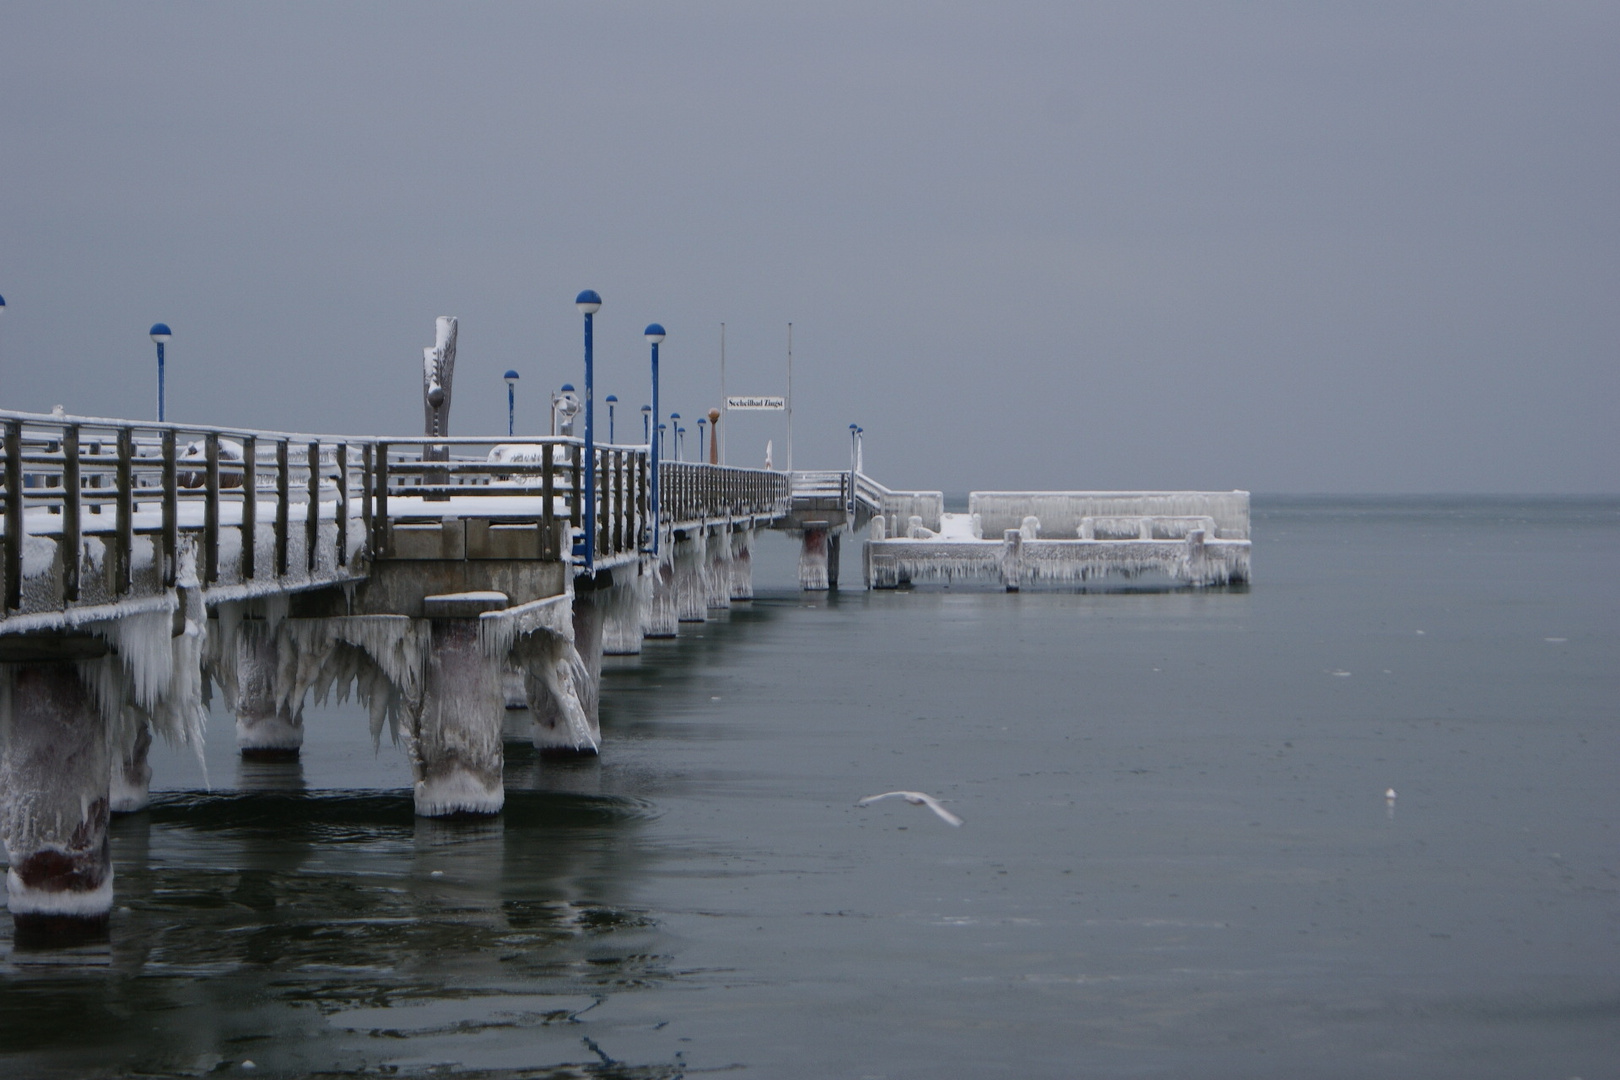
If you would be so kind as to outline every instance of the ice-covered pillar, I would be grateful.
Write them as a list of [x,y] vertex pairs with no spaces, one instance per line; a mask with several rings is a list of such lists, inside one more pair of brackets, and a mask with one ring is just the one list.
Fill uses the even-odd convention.
[[1004,546],[1002,554],[1001,567],[1005,591],[1010,592],[1019,592],[1023,577],[1023,549],[1024,534],[1022,530],[1009,529],[1004,531]]
[[829,530],[826,522],[811,521],[804,524],[799,562],[799,580],[801,589],[807,591],[827,591],[830,585],[829,576]]
[[149,750],[152,744],[151,724],[146,715],[126,707],[124,730],[118,734],[110,753],[110,809],[112,813],[133,813],[145,809],[149,802],[149,788],[152,770],[148,761]]
[[678,619],[682,622],[703,622],[707,620],[708,592],[705,569],[706,549],[704,529],[698,528],[677,532],[674,544],[674,573]]
[[731,605],[732,549],[728,525],[720,525],[707,537],[705,577],[708,609],[729,609]]
[[839,574],[841,558],[841,543],[842,533],[835,531],[830,531],[827,540],[827,579],[829,591],[837,591],[839,587]]
[[304,737],[301,703],[290,703],[278,688],[279,647],[277,631],[265,620],[244,619],[237,634],[235,710],[237,743],[242,757],[260,760],[290,760],[298,757]]
[[672,638],[678,635],[678,591],[673,563],[670,558],[661,556],[648,567],[650,594],[646,610],[643,631],[646,638]]
[[494,815],[504,806],[502,728],[505,715],[504,659],[487,656],[481,645],[477,617],[433,618],[421,703],[409,712],[407,742],[413,768],[415,810],[419,816],[438,817],[461,813]]
[[634,568],[625,568],[615,577],[613,586],[606,591],[602,636],[602,652],[606,655],[635,655],[641,653],[653,565],[644,559],[642,565]]
[[110,806],[110,766],[107,727],[93,697],[70,661],[6,665],[0,676],[0,760],[0,829],[8,855],[7,894],[19,944],[92,939],[106,932],[113,896],[113,875],[108,838]]
[[731,560],[730,599],[734,601],[745,601],[752,600],[754,595],[752,572],[752,549],[754,541],[754,529],[744,528],[733,532],[730,537],[732,555]]

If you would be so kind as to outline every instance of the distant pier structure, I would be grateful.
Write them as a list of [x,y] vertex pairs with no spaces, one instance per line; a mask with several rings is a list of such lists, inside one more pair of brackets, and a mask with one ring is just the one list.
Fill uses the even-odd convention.
[[20,944],[81,940],[106,933],[115,890],[107,828],[110,815],[146,806],[153,738],[201,746],[211,686],[233,715],[243,756],[296,759],[303,743],[306,702],[353,694],[365,708],[375,738],[387,730],[407,751],[419,816],[493,815],[503,808],[504,740],[520,736],[550,754],[597,754],[601,662],[753,597],[752,553],[761,530],[784,531],[800,542],[799,579],[804,590],[838,589],[841,548],[859,539],[865,584],[879,590],[935,581],[1025,587],[1083,581],[1107,573],[1159,572],[1194,586],[1249,580],[1247,493],[974,493],[968,515],[947,514],[939,491],[891,491],[859,470],[788,472],[656,460],[651,444],[613,445],[575,436],[452,438],[448,433],[456,322],[442,318],[424,358],[424,435],[337,436],[0,411],[4,461],[0,488],[0,833],[7,854],[6,897]]

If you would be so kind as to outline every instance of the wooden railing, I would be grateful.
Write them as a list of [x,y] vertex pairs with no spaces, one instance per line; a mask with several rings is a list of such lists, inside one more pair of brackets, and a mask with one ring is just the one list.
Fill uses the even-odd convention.
[[[585,561],[587,539],[595,561],[645,550],[650,541],[650,472],[645,447],[595,447],[596,536],[583,536],[585,485],[582,441],[564,437],[524,439],[325,436],[0,411],[5,460],[0,482],[4,606],[0,621],[22,610],[46,611],[109,603],[174,587],[181,570],[182,537],[196,548],[198,582],[205,587],[291,587],[362,576],[370,558],[388,556],[392,528],[398,522],[459,517],[534,521],[542,536],[541,558]],[[665,523],[784,512],[790,497],[785,473],[666,462],[661,468],[662,516]],[[40,570],[44,549],[30,539],[49,540],[51,565]]]
[[788,474],[765,470],[745,469],[703,464],[662,462],[660,466],[660,509],[663,523],[672,524],[726,517],[774,516],[786,513],[791,499],[791,484]]

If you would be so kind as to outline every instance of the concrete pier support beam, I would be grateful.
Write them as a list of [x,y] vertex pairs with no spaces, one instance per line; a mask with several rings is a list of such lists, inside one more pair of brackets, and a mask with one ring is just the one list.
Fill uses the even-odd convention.
[[502,725],[505,717],[504,660],[488,656],[480,643],[478,618],[433,618],[420,705],[409,710],[407,744],[413,768],[415,812],[422,817],[441,817],[456,814],[495,814],[504,806]]
[[236,636],[236,674],[235,708],[237,744],[243,757],[261,760],[290,760],[298,757],[304,738],[301,702],[289,702],[279,686],[280,645],[277,632],[270,623],[260,620],[244,620]]
[[828,590],[837,591],[839,587],[839,576],[841,557],[841,544],[842,534],[838,532],[832,532],[828,534],[827,545],[827,572]]
[[107,727],[93,697],[70,661],[6,665],[0,679],[0,830],[8,854],[7,895],[19,945],[94,940],[105,935],[113,899],[113,875],[107,831],[110,811],[110,766]]
[[133,813],[145,809],[149,802],[149,788],[152,770],[148,761],[149,750],[153,742],[150,721],[145,715],[126,707],[123,727],[110,751],[110,809],[112,813]]
[[703,622],[707,620],[708,592],[706,576],[706,538],[704,529],[695,529],[676,534],[674,545],[674,569],[678,620],[682,622]]
[[806,522],[802,536],[799,563],[799,580],[801,591],[826,591],[830,588],[829,569],[829,551],[831,534],[826,522]]
[[649,561],[643,560],[640,566],[627,567],[615,573],[613,586],[606,591],[602,636],[602,652],[606,655],[637,655],[642,651],[643,629],[647,619],[647,610],[652,581],[650,574],[654,568]]
[[715,610],[729,609],[731,605],[732,549],[729,526],[722,525],[709,532],[706,543],[705,581],[707,593],[707,608]]
[[678,591],[672,558],[662,556],[647,567],[649,582],[649,598],[644,621],[644,636],[648,638],[675,638],[678,633]]
[[753,599],[754,593],[752,571],[752,552],[755,536],[753,528],[743,528],[730,533],[731,555],[730,598],[734,601],[747,601]]

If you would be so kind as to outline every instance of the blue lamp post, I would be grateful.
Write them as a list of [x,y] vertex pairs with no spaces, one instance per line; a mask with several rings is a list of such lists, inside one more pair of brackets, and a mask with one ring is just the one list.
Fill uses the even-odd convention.
[[157,387],[157,420],[162,423],[165,419],[165,346],[171,339],[172,333],[168,325],[160,322],[153,325],[149,332],[152,341],[156,344],[158,380]]
[[508,390],[508,434],[511,438],[515,432],[515,386],[520,374],[514,370],[508,370],[504,375]]
[[666,444],[666,435],[667,425],[660,422],[657,426],[657,444],[660,459],[667,453]]
[[609,437],[609,441],[610,445],[616,445],[615,424],[614,418],[615,406],[618,400],[616,395],[609,394],[605,397],[605,401],[608,407],[610,428]]
[[699,429],[699,446],[698,444],[699,455],[697,460],[701,463],[704,459],[705,435],[705,430],[706,420],[701,415],[697,422]]
[[649,450],[651,461],[651,550],[656,554],[659,550],[660,462],[664,425],[658,422],[659,390],[659,346],[667,334],[661,324],[653,323],[644,328],[644,336],[650,347],[652,405],[643,407],[644,425],[650,435],[655,430],[659,438],[655,441],[649,437]]
[[650,444],[650,425],[651,405],[643,405],[640,410],[642,414],[644,423],[644,443]]
[[681,460],[680,452],[681,448],[680,437],[683,430],[679,423],[681,417],[678,412],[671,412],[669,419],[671,430],[671,437],[677,461]]
[[682,454],[683,450],[683,442],[684,436],[687,430],[684,426],[677,426],[675,430],[675,451],[678,461],[684,461]]
[[584,359],[585,365],[584,400],[583,404],[585,418],[582,468],[586,470],[584,493],[585,504],[583,517],[585,566],[588,571],[594,572],[594,555],[596,515],[595,499],[596,491],[596,466],[594,453],[593,404],[594,375],[593,358],[593,320],[602,303],[599,293],[588,289],[579,293],[576,299],[576,307],[584,317]]

